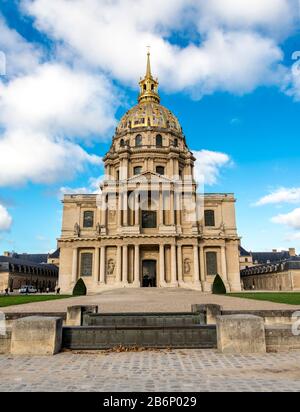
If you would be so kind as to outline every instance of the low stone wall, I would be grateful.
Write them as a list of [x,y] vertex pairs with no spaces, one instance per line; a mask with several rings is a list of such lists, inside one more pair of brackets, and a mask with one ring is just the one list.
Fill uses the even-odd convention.
[[65,312],[49,313],[28,313],[16,312],[14,313],[5,313],[5,315],[6,327],[11,328],[13,324],[14,321],[23,318],[35,316],[44,317],[58,317],[62,319],[64,324],[66,322],[66,318],[67,316]]
[[63,348],[77,350],[110,349],[119,346],[129,347],[162,348],[166,348],[170,347],[175,348],[216,348],[216,326],[197,326],[175,327],[107,327],[63,327]]
[[133,326],[137,327],[141,326],[168,327],[200,325],[205,323],[203,314],[199,313],[133,313],[131,314],[126,313],[122,314],[83,314],[83,326]]
[[292,331],[291,325],[274,325],[272,326],[265,326],[265,331],[267,350],[271,352],[273,351],[278,352],[283,351],[300,350],[300,336],[295,336]]
[[230,315],[235,315],[239,314],[250,315],[258,316],[264,319],[265,325],[288,324],[292,324],[292,317],[295,312],[295,310],[244,310],[234,311],[222,310],[222,312],[221,312],[223,316]]
[[9,354],[11,349],[11,329],[7,329],[5,334],[3,335],[0,334],[0,354]]

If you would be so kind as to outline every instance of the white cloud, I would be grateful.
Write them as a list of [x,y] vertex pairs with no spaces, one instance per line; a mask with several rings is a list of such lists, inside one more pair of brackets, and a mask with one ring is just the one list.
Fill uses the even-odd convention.
[[211,185],[216,184],[218,179],[220,175],[220,171],[222,167],[228,166],[232,163],[229,155],[223,153],[205,150],[195,151],[193,153],[196,159],[195,166],[195,178],[198,184],[202,184]]
[[273,223],[282,224],[286,225],[295,229],[300,229],[300,208],[298,208],[287,214],[280,214],[272,218],[271,220]]
[[46,64],[39,67],[31,74],[14,79],[6,85],[0,84],[1,99],[0,104],[0,121],[6,128],[11,128],[15,125],[27,129],[72,136],[81,137],[93,133],[103,134],[114,125],[114,118],[112,110],[113,97],[113,91],[106,79],[102,76],[91,75],[83,72],[77,72],[61,65],[53,64]]
[[75,173],[82,171],[84,163],[89,163],[96,164],[101,161],[97,156],[86,153],[80,146],[63,139],[55,139],[42,133],[33,133],[32,131],[16,130],[10,131],[0,139],[0,162],[1,166],[0,181],[0,186],[16,185],[23,184],[29,181],[36,183],[51,183],[57,180],[67,179],[73,177]]
[[75,188],[67,187],[61,187],[59,190],[59,198],[63,198],[64,195],[77,194],[97,194],[101,193],[100,186],[100,185],[103,181],[105,177],[106,176],[101,176],[99,177],[92,177],[90,178],[87,186]]
[[6,66],[5,71],[7,76],[9,77],[17,75],[21,73],[27,73],[34,69],[41,60],[42,58],[42,53],[39,47],[32,45],[27,42],[14,30],[8,28],[0,14],[0,50],[4,53],[6,62]]
[[2,166],[0,176],[0,185],[21,184],[29,181],[47,183],[73,177],[76,172],[81,171],[85,163],[100,164],[101,159],[94,155],[90,155],[82,148],[71,140],[79,141],[97,135],[97,139],[102,136],[113,126],[115,121],[112,110],[114,95],[110,85],[103,76],[74,71],[61,65],[46,64],[38,67],[34,73],[19,77],[6,84],[0,82],[0,124],[5,130],[0,139],[0,162]]
[[257,206],[261,206],[269,204],[293,203],[300,203],[300,188],[286,188],[282,187],[265,196],[258,200],[255,204]]
[[232,29],[243,29],[247,28],[251,29],[258,28],[271,31],[273,35],[275,31],[280,32],[285,32],[292,27],[293,21],[297,18],[298,6],[295,0],[232,0],[201,0],[198,2],[200,11],[199,26],[200,30],[204,28],[208,30],[210,26],[220,25]]
[[0,204],[0,232],[7,231],[9,230],[11,226],[13,221],[12,218],[7,210],[4,206]]
[[[279,47],[273,39],[251,29],[254,24],[273,25],[277,30],[279,23],[293,18],[287,0],[266,0],[267,5],[263,6],[257,0],[254,5],[247,0],[245,6],[234,5],[232,1],[222,2],[215,1],[212,8],[205,5],[210,2],[200,1],[196,3],[190,0],[166,0],[162,1],[134,0],[75,0],[71,2],[66,0],[23,0],[24,7],[36,20],[37,27],[56,40],[62,42],[62,47],[72,51],[75,56],[88,64],[106,71],[119,80],[134,85],[144,70],[145,45],[151,44],[153,52],[153,65],[162,85],[167,89],[173,91],[196,88],[196,97],[219,90],[241,93],[249,92],[259,85],[278,83],[282,68],[279,64],[283,60],[283,55]],[[192,43],[182,48],[169,42],[167,37],[174,31],[188,28],[198,30],[198,34],[204,34],[202,43]],[[225,29],[222,23],[227,22],[233,8],[237,12],[231,20],[239,22],[239,26],[228,24]],[[207,27],[200,22],[206,19],[214,22]],[[256,8],[261,12],[257,13]]]

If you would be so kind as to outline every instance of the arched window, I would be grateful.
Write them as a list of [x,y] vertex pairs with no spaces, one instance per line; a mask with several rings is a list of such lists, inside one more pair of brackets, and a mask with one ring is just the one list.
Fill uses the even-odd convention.
[[162,147],[163,145],[163,140],[161,135],[157,135],[156,138],[156,147]]
[[218,273],[217,257],[217,253],[215,252],[207,252],[206,255],[206,259],[207,275],[217,275]]
[[120,144],[121,147],[124,147],[125,146],[125,142],[124,139],[121,139]]
[[138,147],[142,146],[142,137],[141,135],[137,135],[135,139],[135,146]]
[[162,166],[157,166],[156,169],[156,173],[163,176],[165,173],[165,168]]
[[173,143],[174,147],[178,147],[178,139],[174,139],[174,142]]
[[134,168],[134,175],[138,175],[142,173],[142,167],[141,166],[137,166],[135,167]]
[[206,210],[204,215],[205,219],[205,226],[210,227],[214,227],[215,225],[215,212],[212,210]]
[[83,227],[86,228],[92,228],[94,224],[94,212],[92,211],[86,211],[84,212],[83,223]]

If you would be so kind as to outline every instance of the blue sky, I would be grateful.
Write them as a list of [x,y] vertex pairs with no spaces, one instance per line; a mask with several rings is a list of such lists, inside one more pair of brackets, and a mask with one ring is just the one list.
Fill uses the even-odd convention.
[[[182,0],[153,1],[151,9],[147,0],[121,0],[113,2],[93,0],[75,0],[71,3],[64,0],[36,0],[12,1],[0,0],[0,50],[6,54],[6,75],[0,76],[0,183],[0,251],[13,250],[20,252],[46,252],[55,249],[60,230],[62,212],[60,197],[63,191],[94,191],[93,181],[103,173],[101,158],[109,147],[117,122],[125,111],[136,103],[139,76],[144,75],[146,46],[150,43],[152,50],[153,72],[159,76],[162,103],[176,114],[182,124],[189,146],[196,153],[198,167],[208,163],[205,191],[210,192],[234,192],[237,199],[237,222],[243,245],[250,250],[296,247],[300,253],[300,182],[299,157],[300,71],[292,54],[300,50],[300,7],[298,0],[249,1],[245,0],[214,0],[210,2]],[[127,12],[128,18],[120,24]]]

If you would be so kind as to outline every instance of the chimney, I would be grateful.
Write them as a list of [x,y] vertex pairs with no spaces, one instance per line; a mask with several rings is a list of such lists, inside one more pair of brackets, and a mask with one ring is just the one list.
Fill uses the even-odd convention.
[[295,257],[296,256],[296,252],[295,248],[289,248],[289,253],[290,257]]
[[277,253],[277,249],[273,249],[272,252],[273,253]]

